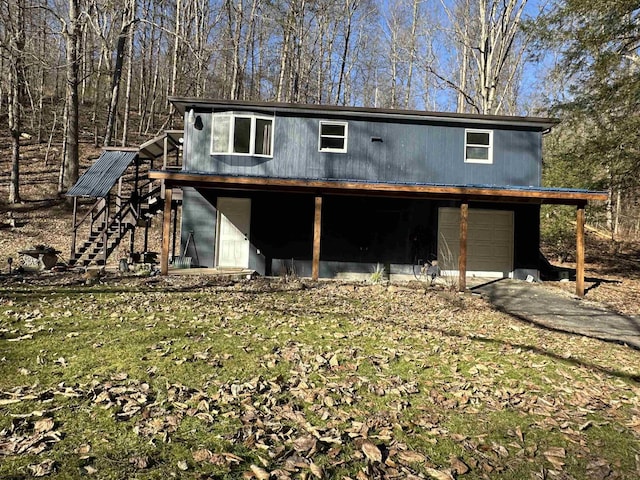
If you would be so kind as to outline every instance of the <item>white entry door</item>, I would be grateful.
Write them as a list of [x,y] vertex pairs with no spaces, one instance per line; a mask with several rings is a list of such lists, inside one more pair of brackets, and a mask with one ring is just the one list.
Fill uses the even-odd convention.
[[249,251],[250,243],[249,239],[250,229],[251,199],[244,198],[218,197],[217,201],[218,219],[218,243],[217,266],[222,267],[227,267],[248,268],[249,262]]

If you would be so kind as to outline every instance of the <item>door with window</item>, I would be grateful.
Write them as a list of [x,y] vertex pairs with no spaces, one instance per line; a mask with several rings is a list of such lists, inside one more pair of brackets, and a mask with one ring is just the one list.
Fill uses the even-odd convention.
[[249,253],[250,243],[249,239],[250,229],[251,199],[243,198],[219,197],[217,201],[218,219],[218,230],[217,267],[224,267],[248,268],[249,262]]

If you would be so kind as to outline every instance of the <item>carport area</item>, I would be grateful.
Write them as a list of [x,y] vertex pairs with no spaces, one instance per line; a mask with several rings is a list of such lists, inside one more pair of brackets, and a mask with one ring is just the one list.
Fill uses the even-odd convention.
[[319,276],[322,238],[323,200],[327,195],[395,198],[431,199],[451,202],[459,212],[457,229],[458,237],[455,243],[459,282],[458,289],[463,292],[467,287],[469,232],[469,214],[470,206],[487,204],[503,206],[507,209],[516,205],[535,205],[550,204],[571,205],[576,207],[576,295],[584,296],[584,270],[585,248],[584,239],[585,209],[589,201],[604,201],[608,195],[604,192],[595,192],[583,190],[536,187],[454,186],[450,185],[373,183],[362,181],[343,181],[211,175],[185,171],[175,172],[165,171],[150,171],[150,178],[162,180],[165,186],[165,208],[163,228],[163,245],[161,257],[161,270],[164,275],[168,273],[172,189],[186,187],[215,189],[224,192],[251,192],[278,192],[303,193],[314,196],[314,209],[312,218],[296,218],[296,222],[309,222],[313,224],[313,238],[312,279],[317,280]]

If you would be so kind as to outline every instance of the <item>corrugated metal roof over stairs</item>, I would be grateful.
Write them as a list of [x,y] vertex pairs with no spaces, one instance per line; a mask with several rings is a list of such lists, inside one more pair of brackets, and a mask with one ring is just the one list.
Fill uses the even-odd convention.
[[67,193],[68,196],[75,197],[86,197],[101,198],[106,197],[109,192],[128,167],[134,160],[138,154],[137,148],[135,151],[129,150],[105,150],[89,169],[80,177],[76,183]]

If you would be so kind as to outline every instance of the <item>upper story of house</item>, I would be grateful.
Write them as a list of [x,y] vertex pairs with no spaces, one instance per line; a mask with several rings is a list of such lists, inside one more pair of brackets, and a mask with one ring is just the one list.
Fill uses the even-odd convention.
[[172,102],[184,116],[183,170],[192,173],[257,177],[451,185],[540,186],[542,165],[542,135],[556,123],[551,119],[529,117],[489,116],[362,108],[231,101],[213,101],[185,98],[171,98]]

